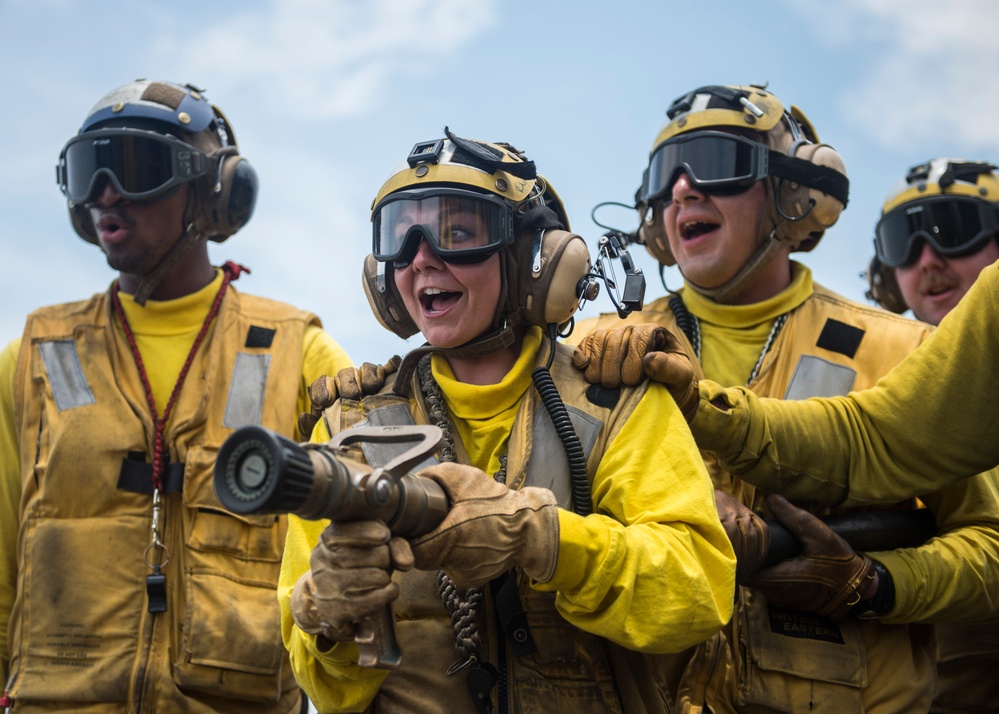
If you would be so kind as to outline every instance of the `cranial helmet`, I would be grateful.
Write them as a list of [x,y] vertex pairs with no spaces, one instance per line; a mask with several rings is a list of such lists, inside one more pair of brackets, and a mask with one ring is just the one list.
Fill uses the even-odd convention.
[[670,199],[672,185],[680,171],[687,172],[694,185],[706,193],[731,194],[748,189],[755,181],[767,178],[768,208],[760,233],[760,249],[730,282],[716,289],[693,287],[721,302],[735,294],[747,278],[771,259],[781,245],[790,245],[792,251],[811,251],[827,229],[835,223],[848,200],[848,181],[842,157],[830,146],[820,143],[813,125],[797,106],[787,110],[778,98],[760,86],[704,86],[675,99],[667,111],[668,121],[656,138],[636,202],[642,221],[638,234],[648,250],[663,266],[677,264],[668,244],[663,219],[663,203]]
[[999,240],[999,175],[995,164],[951,158],[936,158],[910,168],[906,176],[892,189],[883,206],[881,217],[875,228],[875,255],[867,272],[869,288],[866,296],[886,309],[899,313],[908,309],[898,286],[894,269],[909,265],[917,259],[923,241],[929,242],[935,251],[943,257],[960,257],[976,253],[991,240]]
[[[565,324],[578,307],[580,283],[590,269],[590,255],[583,238],[568,231],[568,221],[563,204],[550,183],[536,171],[535,164],[510,145],[458,138],[445,127],[445,137],[415,144],[406,161],[381,187],[372,204],[373,250],[364,263],[364,286],[371,308],[382,325],[404,339],[419,332],[396,289],[393,271],[409,264],[423,239],[447,262],[461,263],[476,262],[498,252],[501,258],[502,291],[490,336],[473,341],[471,348],[481,355],[509,344],[512,337],[494,339],[496,335],[509,336],[517,325]],[[490,227],[488,240],[471,246],[453,238],[455,227],[445,224],[446,206],[472,206]],[[393,219],[402,205],[410,212],[433,203],[433,225],[403,225]]]
[[205,98],[202,90],[189,84],[184,86],[162,81],[139,80],[110,91],[90,110],[77,135],[68,141],[60,155],[56,178],[67,199],[71,221],[77,233],[87,242],[98,242],[86,205],[95,200],[101,177],[109,179],[121,195],[134,200],[155,200],[182,183],[192,182],[183,222],[196,234],[220,243],[242,228],[251,218],[257,194],[257,175],[249,163],[239,155],[233,130],[222,112]]

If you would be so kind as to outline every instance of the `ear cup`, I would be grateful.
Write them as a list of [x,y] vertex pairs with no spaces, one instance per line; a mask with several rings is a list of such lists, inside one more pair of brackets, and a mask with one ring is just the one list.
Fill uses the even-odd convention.
[[[219,171],[208,176],[198,182],[197,189],[201,199],[196,218],[198,229],[215,242],[222,242],[245,226],[252,216],[258,192],[258,178],[256,172],[247,160],[236,154],[222,154],[219,159],[221,166]],[[214,183],[217,175],[219,179],[218,184]]]
[[[774,207],[779,204],[780,211],[775,210],[774,223],[777,227],[776,236],[780,240],[792,243],[795,251],[808,252],[816,246],[827,228],[834,225],[845,206],[840,200],[822,191],[794,182],[771,177],[770,185],[775,197]],[[845,162],[832,146],[801,141],[792,146],[791,155],[815,165],[825,167],[846,175]]]
[[866,273],[869,288],[865,294],[867,298],[873,300],[884,309],[899,314],[904,313],[908,308],[902,296],[894,271],[884,266],[875,254]]
[[640,241],[651,255],[661,264],[669,267],[676,265],[677,261],[671,251],[666,234],[663,215],[665,198],[654,202],[645,212],[640,209],[640,223],[638,234]]
[[409,314],[396,288],[390,267],[383,263],[379,263],[370,253],[365,259],[363,269],[363,287],[372,311],[382,326],[406,340],[419,331]]
[[[837,199],[817,189],[809,189],[809,199],[813,204],[809,218],[816,228],[825,229],[831,227],[837,220],[845,206]],[[825,144],[803,144],[796,153],[797,157],[809,161],[813,164],[826,167],[845,175],[846,171],[845,164],[840,155],[831,147]]]
[[[591,264],[589,252],[584,240],[578,235],[567,231],[554,229],[545,231],[540,237],[539,251],[529,258],[524,252],[518,255],[518,266],[520,289],[513,297],[520,301],[522,318],[527,324],[541,326],[553,323],[561,324],[567,321],[578,308],[580,282],[590,272]],[[537,236],[530,241],[523,241],[529,244],[538,242]]]

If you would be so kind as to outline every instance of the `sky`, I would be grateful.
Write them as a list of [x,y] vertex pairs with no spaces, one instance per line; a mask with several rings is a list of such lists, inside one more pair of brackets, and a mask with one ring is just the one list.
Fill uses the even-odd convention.
[[[594,249],[604,229],[592,222],[591,211],[601,201],[631,201],[671,100],[700,85],[767,83],[777,98],[806,112],[822,140],[843,155],[851,182],[849,206],[813,252],[801,255],[818,282],[854,300],[866,302],[862,275],[871,256],[873,229],[885,198],[911,166],[937,156],[999,161],[998,4],[991,0],[838,0],[704,0],[696,4],[651,0],[218,0],[142,1],[0,0],[0,74],[4,83],[6,125],[0,144],[0,344],[20,335],[25,315],[38,306],[83,298],[106,289],[115,276],[98,249],[75,236],[53,175],[59,152],[95,103],[110,90],[140,77],[195,84],[229,117],[243,155],[260,175],[260,193],[250,225],[223,244],[211,244],[212,262],[238,261],[251,269],[235,286],[313,311],[355,362],[381,362],[420,344],[419,335],[404,342],[377,324],[361,288],[361,262],[370,249],[370,206],[381,184],[403,161],[415,143],[441,137],[445,124],[460,136],[512,143],[531,157],[565,202],[572,227]],[[647,300],[664,294],[655,260],[637,245],[631,254],[648,277]],[[605,208],[597,219],[628,231],[635,227],[635,213]],[[582,310],[582,317],[614,309],[605,292]],[[682,280],[672,268],[665,278],[674,289]]]

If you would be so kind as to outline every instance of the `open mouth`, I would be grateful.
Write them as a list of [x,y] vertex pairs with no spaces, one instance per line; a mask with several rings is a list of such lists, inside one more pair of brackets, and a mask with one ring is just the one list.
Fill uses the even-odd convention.
[[445,311],[454,304],[461,298],[461,293],[442,290],[437,288],[427,288],[422,291],[419,299],[425,313],[431,314]]
[[710,232],[718,228],[718,224],[704,221],[697,220],[685,222],[680,226],[680,235],[683,240],[689,240],[700,236]]
[[129,222],[124,216],[117,212],[113,211],[109,211],[101,214],[97,223],[97,226],[100,231],[107,234],[114,234],[121,230],[124,230],[130,227]]
[[957,284],[950,280],[943,279],[939,278],[927,280],[921,287],[922,294],[933,297],[950,292],[956,288]]
[[100,226],[100,230],[107,232],[115,232],[121,228],[122,226],[121,222],[115,219],[109,219],[102,219]]

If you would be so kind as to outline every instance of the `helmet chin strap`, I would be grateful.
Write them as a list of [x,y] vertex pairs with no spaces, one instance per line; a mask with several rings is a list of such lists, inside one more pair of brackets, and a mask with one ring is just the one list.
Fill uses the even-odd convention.
[[474,339],[464,344],[454,348],[446,348],[438,350],[445,356],[450,356],[460,359],[468,359],[492,354],[508,348],[516,342],[516,334],[513,328],[505,324],[500,329]]
[[745,289],[749,280],[755,276],[777,256],[782,247],[781,241],[775,237],[776,231],[776,226],[761,242],[756,252],[743,266],[736,275],[722,285],[714,288],[701,286],[691,280],[680,270],[686,283],[697,292],[722,304],[729,303]]
[[468,359],[480,357],[499,352],[512,346],[516,341],[516,332],[514,328],[508,325],[503,325],[500,329],[476,338],[462,345],[452,348],[444,348],[426,344],[409,352],[403,359],[399,367],[393,391],[402,396],[410,396],[410,388],[413,374],[424,356],[435,352],[447,357],[452,357],[460,359]]
[[144,305],[154,290],[162,280],[200,241],[204,240],[206,236],[197,230],[192,222],[187,228],[184,234],[167,253],[153,270],[143,276],[133,298],[137,304]]

